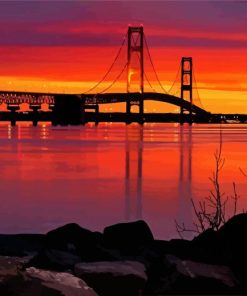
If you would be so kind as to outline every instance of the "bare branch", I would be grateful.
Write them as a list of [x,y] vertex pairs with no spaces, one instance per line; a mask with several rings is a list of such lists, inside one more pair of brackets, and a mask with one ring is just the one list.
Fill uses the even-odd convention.
[[[220,227],[226,223],[226,214],[229,197],[224,198],[225,193],[221,191],[220,180],[220,172],[224,166],[226,160],[222,156],[222,133],[220,130],[220,139],[219,148],[215,151],[214,155],[215,161],[215,171],[213,171],[212,176],[208,178],[212,184],[213,188],[209,192],[209,196],[205,197],[204,201],[199,201],[197,205],[196,205],[194,200],[191,198],[192,207],[196,218],[197,222],[193,222],[195,229],[189,229],[185,227],[184,223],[180,225],[175,221],[177,231],[181,237],[182,232],[188,232],[201,233],[210,228],[217,231]],[[233,196],[231,196],[234,202],[233,209],[233,216],[237,214],[237,204],[240,197],[237,193],[235,184],[233,181]],[[247,174],[240,168],[239,168],[242,174],[247,178]]]
[[246,177],[247,177],[247,174],[239,167],[240,172]]

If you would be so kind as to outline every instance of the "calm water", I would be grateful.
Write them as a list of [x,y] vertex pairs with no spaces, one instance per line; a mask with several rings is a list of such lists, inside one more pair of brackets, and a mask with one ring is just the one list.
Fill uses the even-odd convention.
[[[69,222],[74,222],[93,230],[101,230],[106,226],[113,223],[143,219],[148,222],[157,238],[168,239],[177,236],[174,219],[189,225],[193,222],[193,212],[190,200],[192,196],[197,202],[207,196],[212,186],[209,179],[215,167],[214,153],[219,146],[221,129],[223,143],[222,154],[225,159],[225,164],[221,172],[221,186],[231,204],[232,182],[236,181],[238,193],[241,197],[238,205],[240,211],[247,207],[247,178],[241,173],[240,168],[247,173],[247,125],[209,125],[181,126],[174,124],[150,124],[143,127],[134,124],[129,126],[114,124],[88,125],[84,127],[53,127],[48,124],[41,124],[36,128],[25,122],[14,127],[1,123],[0,128],[0,157],[1,163],[0,196],[0,233],[38,232],[43,233],[53,228]],[[229,215],[233,208],[229,205]]]

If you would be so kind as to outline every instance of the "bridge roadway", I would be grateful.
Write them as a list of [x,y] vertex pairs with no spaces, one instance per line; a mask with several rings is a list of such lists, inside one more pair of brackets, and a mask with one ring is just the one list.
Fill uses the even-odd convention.
[[[137,122],[141,123],[146,122],[185,122],[183,121],[205,122],[209,121],[210,113],[201,108],[178,97],[162,93],[154,93],[150,92],[142,93],[114,93],[92,94],[67,94],[49,93],[27,92],[22,92],[0,91],[0,104],[5,103],[9,112],[5,111],[0,112],[0,121],[10,120],[13,125],[17,121],[25,120],[32,121],[35,126],[39,120],[51,121],[54,124],[81,124],[89,121],[100,122],[104,121],[127,122]],[[192,119],[185,113],[182,117],[178,114],[171,115],[165,114],[156,114],[128,113],[124,112],[120,113],[113,112],[109,114],[99,112],[99,105],[104,104],[125,103],[130,100],[134,104],[138,104],[141,100],[146,101],[157,101],[172,104],[182,108],[188,111],[192,110]],[[20,107],[22,103],[27,103],[32,111],[25,112],[21,112]],[[41,104],[45,103],[49,105],[50,112],[45,112],[41,110]],[[96,112],[87,112],[92,108]]]
[[17,105],[25,103],[36,105],[46,103],[51,105],[55,104],[57,99],[62,96],[74,96],[82,100],[86,104],[107,104],[112,103],[127,102],[127,100],[137,101],[142,99],[145,101],[149,100],[163,102],[175,105],[189,111],[191,107],[193,113],[200,115],[205,115],[209,113],[203,109],[193,104],[192,105],[187,101],[175,96],[163,93],[146,92],[142,94],[140,93],[113,93],[91,94],[67,94],[50,93],[28,92],[22,92],[0,91],[0,104],[5,103],[8,105]]
[[191,106],[190,102],[189,102],[178,97],[163,93],[146,92],[144,93],[114,93],[92,94],[87,94],[81,95],[82,99],[84,99],[87,105],[88,104],[92,103],[99,104],[114,103],[125,102],[128,100],[134,100],[138,101],[138,100],[142,99],[145,101],[149,101],[147,100],[154,101],[163,102],[175,105],[179,107],[183,107],[185,110],[189,111],[191,107],[193,113],[197,114],[198,115],[209,115],[210,113],[199,107],[193,104]]

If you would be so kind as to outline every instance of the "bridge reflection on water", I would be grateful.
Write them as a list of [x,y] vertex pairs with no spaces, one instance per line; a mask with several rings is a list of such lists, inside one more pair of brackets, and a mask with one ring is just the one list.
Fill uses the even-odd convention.
[[[144,132],[143,127],[136,129],[130,126],[126,126],[126,141],[125,188],[125,217],[126,221],[143,219],[143,204],[145,203],[144,196],[145,192],[143,192],[143,173],[143,148]],[[192,195],[192,150],[193,146],[192,135],[192,126],[182,126],[178,127],[179,131],[178,139],[179,143],[179,170],[177,184],[178,182],[178,209],[177,216],[173,218],[181,225],[184,223],[190,229],[193,227],[191,203]],[[169,166],[167,169],[167,174],[169,174]]]

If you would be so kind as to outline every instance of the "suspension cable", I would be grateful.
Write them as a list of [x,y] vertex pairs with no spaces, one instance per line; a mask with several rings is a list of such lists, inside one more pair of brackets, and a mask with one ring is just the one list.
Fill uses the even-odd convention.
[[116,62],[119,57],[123,47],[126,41],[127,33],[126,33],[124,37],[121,45],[111,65],[105,74],[99,82],[98,82],[92,87],[85,92],[83,93],[86,94],[90,92],[99,86],[105,79],[111,71]]
[[181,70],[181,64],[180,62],[178,70],[176,74],[175,79],[172,84],[168,91],[166,92],[170,93],[170,92],[174,86],[178,78],[179,74]]
[[153,91],[157,93],[157,92],[150,82],[151,81],[147,78],[149,77],[147,76],[145,71],[144,70],[144,75],[145,79],[148,83],[150,87]]
[[104,90],[96,94],[96,96],[99,94],[101,94],[105,92],[113,86],[121,76],[125,70],[128,64],[127,62],[124,67],[123,67],[121,71],[109,86],[104,89]]
[[[149,79],[148,78],[147,74],[146,73],[144,69],[144,75],[145,79],[148,83],[151,89],[155,92],[157,92],[153,86],[152,85]],[[139,54],[137,53],[139,52],[135,52],[138,57],[138,58],[141,63],[141,59]]]
[[167,93],[167,92],[162,85],[160,81],[157,73],[155,69],[154,64],[152,60],[152,59],[149,49],[145,35],[144,36],[144,40],[147,50],[149,58],[150,61],[154,72],[157,80],[162,90],[166,93]]
[[199,103],[200,103],[202,108],[204,108],[204,107],[200,98],[200,95],[199,94],[197,82],[195,72],[195,67],[193,64],[193,77],[192,78],[194,79],[197,93],[199,101]]

